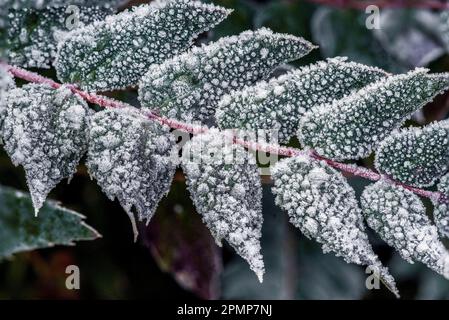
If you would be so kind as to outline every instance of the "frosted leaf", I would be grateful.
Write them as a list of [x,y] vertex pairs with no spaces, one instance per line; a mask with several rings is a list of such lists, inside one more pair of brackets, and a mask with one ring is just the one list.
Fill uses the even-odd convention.
[[363,218],[354,191],[340,173],[323,162],[314,161],[304,156],[301,156],[282,160],[275,165],[272,175],[274,181],[273,192],[276,197],[276,204],[288,212],[291,223],[301,230],[304,235],[320,243],[324,252],[333,252],[338,256],[342,257],[346,262],[375,267],[379,270],[381,279],[392,292],[398,296],[398,292],[395,285],[395,281],[373,251],[368,239],[363,222]]
[[263,219],[262,212],[262,189],[257,165],[254,157],[245,151],[243,147],[232,143],[232,137],[212,128],[208,133],[196,136],[184,146],[182,160],[183,169],[186,175],[188,189],[198,212],[202,215],[204,221],[219,245],[224,238],[236,251],[242,257],[246,260],[261,282],[264,274],[264,264],[262,259],[260,242]]
[[87,149],[88,141],[88,118],[91,112],[86,103],[67,88],[54,89],[46,85],[28,84],[10,91],[6,97],[7,107],[2,132],[6,151],[15,165],[23,165],[27,182],[36,212],[40,209],[48,194],[61,180],[72,177],[76,170],[77,164]]
[[444,238],[449,238],[449,174],[445,174],[440,180],[438,184],[438,191],[442,193],[443,195],[439,201],[433,201],[434,207],[434,217],[435,223],[441,236],[446,237]]
[[137,235],[137,229],[133,209],[137,212],[139,220],[149,222],[155,211],[160,200],[168,193],[175,171],[177,163],[177,151],[174,138],[170,133],[168,128],[162,126],[154,121],[150,121],[134,110],[113,110],[109,109],[95,114],[92,118],[90,128],[90,142],[88,151],[87,164],[91,176],[96,179],[105,194],[113,201],[116,197],[132,221],[135,239]]
[[48,7],[40,10],[28,8],[10,11],[6,39],[6,54],[8,61],[12,64],[27,67],[49,68],[56,55],[58,39],[59,41],[70,28],[79,28],[96,21],[100,21],[113,11],[102,7],[78,7],[77,19],[76,24],[68,18],[74,13],[71,11],[66,12],[67,7]]
[[1,67],[0,68],[0,132],[3,125],[4,118],[6,113],[6,97],[7,93],[15,87],[15,82],[10,73]]
[[379,181],[364,190],[361,199],[361,203],[364,215],[369,226],[389,245],[395,248],[404,259],[411,263],[418,261],[423,263],[436,272],[449,279],[449,255],[443,244],[439,239],[437,228],[431,222],[426,214],[426,210],[418,196],[400,186],[390,184],[384,181]]
[[85,89],[100,91],[119,89],[135,85],[153,63],[159,63],[188,49],[193,41],[198,35],[214,26],[226,18],[230,11],[221,7],[188,0],[170,0],[164,1],[158,0],[152,2],[148,5],[141,5],[119,14],[107,17],[104,22],[97,22],[69,33],[66,39],[59,44],[57,57],[55,65],[59,79],[64,82],[74,83]]
[[213,43],[194,48],[189,52],[166,61],[159,65],[153,65],[142,79],[140,86],[139,97],[143,105],[167,117],[180,119],[185,121],[198,120],[204,120],[214,115],[218,103],[221,97],[232,90],[237,90],[266,78],[275,68],[286,62],[298,59],[311,51],[315,47],[302,38],[284,34],[277,34],[266,28],[255,31],[246,31],[237,36],[225,37]]
[[406,74],[396,75],[377,82],[347,97],[328,105],[322,105],[311,109],[300,121],[298,137],[302,144],[313,149],[319,154],[336,160],[357,159],[368,156],[374,147],[415,112],[432,100],[435,96],[441,93],[449,87],[449,74],[427,74],[428,70],[419,68]]
[[433,185],[436,179],[443,175],[448,168],[449,160],[449,121],[436,122],[423,128],[407,128],[394,133],[379,144],[376,154],[376,158],[375,163],[377,170],[400,182],[418,187],[424,187]]
[[352,62],[346,62],[344,58],[333,58],[294,71],[267,82],[259,82],[254,86],[246,88],[238,92],[233,92],[221,99],[216,115],[218,125],[223,129],[237,128],[256,132],[260,129],[271,130],[279,130],[279,142],[286,142],[297,133],[299,120],[304,113],[314,106],[326,103],[330,103],[335,100],[340,99],[358,89],[386,77],[387,73],[379,69]]

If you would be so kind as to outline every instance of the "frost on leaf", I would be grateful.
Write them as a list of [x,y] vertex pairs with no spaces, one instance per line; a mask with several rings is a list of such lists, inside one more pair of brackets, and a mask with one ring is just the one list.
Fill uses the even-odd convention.
[[444,238],[449,238],[449,174],[445,174],[440,180],[438,184],[438,191],[442,193],[442,195],[438,201],[433,201],[434,207],[434,217],[435,223],[441,236],[446,237]]
[[9,72],[0,66],[0,132],[3,125],[4,118],[6,113],[6,97],[7,93],[15,87],[15,83],[14,80]]
[[76,15],[76,19],[70,18],[74,13],[71,11],[67,11],[67,6],[61,7],[50,7],[40,10],[29,8],[10,11],[6,39],[6,57],[10,63],[28,68],[32,67],[49,68],[51,64],[56,56],[57,44],[71,28],[79,28],[96,21],[100,21],[113,11],[102,7],[89,7],[85,6],[79,7]]
[[256,132],[261,129],[268,130],[277,130],[279,134],[279,142],[286,142],[297,133],[299,120],[304,113],[314,106],[327,103],[340,99],[358,89],[386,77],[387,73],[379,69],[351,62],[346,62],[344,58],[335,58],[299,69],[267,82],[261,82],[253,86],[224,96],[220,102],[216,115],[218,125],[223,129],[237,128]]
[[431,222],[426,214],[426,210],[418,196],[400,186],[390,184],[384,181],[379,181],[364,190],[361,199],[361,203],[364,215],[369,226],[388,244],[396,249],[402,257],[410,263],[418,261],[423,263],[436,272],[449,279],[449,255],[443,244],[439,238],[437,228]]
[[250,267],[261,281],[264,273],[264,264],[262,259],[260,242],[263,219],[262,212],[262,189],[257,165],[254,157],[245,151],[243,147],[232,143],[232,137],[213,128],[207,133],[195,137],[183,147],[182,165],[186,176],[188,189],[195,205],[219,246],[224,238],[236,251],[242,257],[249,263]]
[[368,86],[349,96],[333,103],[312,108],[300,121],[298,137],[302,144],[313,149],[321,155],[337,160],[356,159],[368,156],[376,145],[404,122],[411,115],[449,87],[449,74],[427,74],[428,70],[419,68],[406,74],[392,76]]
[[276,197],[276,204],[288,212],[291,223],[300,229],[302,233],[309,238],[314,239],[321,244],[324,252],[333,252],[338,256],[343,257],[345,262],[374,267],[379,271],[380,278],[394,294],[398,295],[394,280],[373,251],[368,239],[363,222],[363,218],[354,191],[341,174],[323,162],[314,161],[304,156],[300,156],[282,160],[274,167],[272,176],[274,181],[273,192]]
[[149,5],[142,5],[116,15],[107,17],[105,21],[94,23],[86,27],[78,29],[68,34],[58,47],[58,55],[55,63],[58,76],[61,81],[76,84],[85,89],[99,91],[123,88],[136,85],[152,63],[159,63],[184,51],[190,47],[192,40],[202,33],[220,22],[231,12],[221,7],[188,0],[172,0],[162,1],[152,1]]
[[63,87],[57,90],[45,85],[30,84],[10,91],[6,97],[7,107],[2,132],[6,151],[15,165],[22,165],[25,171],[27,183],[31,194],[36,214],[41,207],[48,193],[64,178],[70,178],[75,173],[77,164],[87,149],[87,140],[88,136],[87,129],[90,112],[86,103],[67,88]]
[[380,143],[379,147],[376,152],[376,160],[375,162],[377,170],[400,182],[418,187],[432,186],[436,179],[443,175],[448,168],[449,160],[449,121],[442,121],[436,122],[423,128],[406,128],[394,133],[390,136]]
[[11,257],[15,253],[42,248],[52,247],[56,245],[74,245],[74,241],[87,240],[94,240],[100,237],[99,233],[84,222],[84,217],[73,211],[61,207],[56,203],[51,201],[47,201],[42,208],[40,214],[39,219],[33,219],[32,215],[33,209],[32,202],[28,194],[4,186],[0,186],[0,223],[1,227],[0,238],[0,260]]
[[153,110],[158,110],[161,115],[186,121],[198,120],[202,121],[214,115],[218,103],[221,97],[232,90],[238,90],[265,78],[277,67],[283,63],[298,59],[311,51],[315,47],[302,38],[284,34],[277,34],[265,28],[254,31],[246,31],[237,36],[225,37],[213,43],[194,48],[189,52],[151,67],[140,83],[140,99],[143,105]]
[[166,193],[168,193],[177,163],[177,151],[174,139],[167,128],[147,119],[142,115],[133,110],[128,109],[120,110],[112,110],[108,109],[95,114],[92,118],[90,128],[90,142],[88,152],[87,165],[91,176],[95,178],[107,196],[113,201],[116,197],[131,219],[135,238],[138,235],[134,217],[133,206],[138,215],[138,219],[149,221],[153,215],[159,202]]

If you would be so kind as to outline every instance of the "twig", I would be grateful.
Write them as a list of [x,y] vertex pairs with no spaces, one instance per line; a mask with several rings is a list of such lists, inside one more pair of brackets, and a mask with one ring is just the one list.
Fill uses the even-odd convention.
[[[313,152],[307,151],[302,151],[298,149],[271,144],[248,141],[234,137],[233,142],[253,151],[257,151],[289,157],[293,157],[301,155],[308,156],[313,159],[321,161],[325,161],[328,165],[346,173],[373,181],[377,181],[381,179],[382,175],[369,169],[350,164],[341,163],[321,156]],[[82,91],[75,86],[68,84],[63,85],[40,75],[15,66],[0,62],[0,66],[3,67],[14,76],[30,82],[37,83],[46,84],[56,89],[64,86],[68,88],[75,94],[77,94],[86,101],[107,108],[135,108],[126,103],[99,95]],[[178,129],[194,135],[206,132],[209,128],[200,126],[196,126],[173,119],[168,119],[150,111],[144,111],[144,115],[148,118],[174,129]],[[445,196],[439,192],[434,192],[409,186],[396,181],[390,182],[401,186],[421,196],[429,198],[435,201],[439,201],[441,199],[445,199]]]
[[309,2],[315,3],[321,5],[325,5],[332,6],[340,8],[352,9],[365,10],[369,5],[374,5],[380,8],[410,8],[433,9],[438,9],[442,10],[449,9],[449,3],[444,1],[432,0],[306,0]]

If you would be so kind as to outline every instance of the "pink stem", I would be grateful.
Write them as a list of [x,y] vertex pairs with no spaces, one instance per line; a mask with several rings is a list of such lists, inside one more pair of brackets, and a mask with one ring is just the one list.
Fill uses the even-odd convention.
[[[280,145],[267,144],[250,141],[248,141],[235,137],[233,142],[253,151],[257,151],[289,157],[304,155],[316,160],[324,161],[329,165],[346,173],[373,181],[377,181],[381,179],[382,175],[369,169],[350,164],[341,163],[321,156],[313,152],[302,151],[294,148],[279,146]],[[68,88],[88,102],[107,108],[135,108],[126,103],[99,95],[82,91],[75,86],[68,84],[63,85],[40,75],[15,66],[0,62],[0,66],[4,68],[14,76],[30,82],[37,83],[46,84],[56,89],[64,86]],[[207,132],[208,127],[196,126],[173,119],[168,119],[148,110],[142,112],[146,117],[174,129],[178,129],[191,134],[198,134]],[[399,185],[421,196],[437,201],[445,197],[439,192],[434,192],[409,186],[392,180],[392,183]]]
[[434,9],[449,9],[449,3],[435,0],[369,0],[365,1],[361,0],[306,0],[309,2],[316,3],[316,4],[332,6],[341,8],[352,9],[365,10],[369,5],[374,5],[380,8],[411,8]]

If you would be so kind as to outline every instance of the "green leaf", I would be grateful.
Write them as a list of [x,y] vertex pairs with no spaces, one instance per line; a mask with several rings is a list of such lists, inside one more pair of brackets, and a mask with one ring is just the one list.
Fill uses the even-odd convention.
[[445,174],[440,180],[438,184],[438,191],[444,195],[437,201],[433,201],[434,207],[434,220],[439,232],[442,237],[449,238],[449,174]]
[[100,21],[113,11],[102,7],[84,7],[79,7],[76,16],[77,22],[71,21],[69,16],[74,15],[74,11],[67,11],[67,7],[48,7],[40,10],[27,8],[19,10],[11,10],[9,17],[6,39],[6,53],[7,59],[11,64],[18,65],[29,68],[33,67],[44,68],[49,68],[56,56],[58,41],[64,37],[67,32],[72,28],[79,28],[96,21]]
[[256,31],[246,31],[237,36],[227,37],[205,46],[195,48],[189,52],[158,65],[153,65],[142,80],[140,85],[139,96],[141,103],[152,110],[156,110],[162,115],[187,121],[197,120],[204,121],[214,115],[218,102],[223,95],[233,90],[237,90],[266,78],[275,68],[286,62],[298,59],[311,51],[315,47],[305,40],[294,36],[274,33],[270,30],[263,28]]
[[406,74],[392,76],[368,86],[357,92],[331,104],[314,107],[300,120],[298,138],[303,145],[313,149],[321,155],[337,160],[358,159],[368,156],[376,145],[388,136],[416,111],[423,107],[436,96],[449,88],[449,74],[427,74],[428,69],[417,69]]
[[366,27],[366,21],[367,15],[363,12],[356,10],[338,9],[322,6],[317,9],[313,15],[311,26],[312,37],[313,41],[319,45],[321,52],[324,57],[346,56],[352,60],[361,63],[382,68],[391,72],[403,72],[407,70],[397,62],[382,46],[374,35],[373,32]]
[[276,204],[288,212],[291,223],[301,230],[305,236],[320,243],[324,252],[332,252],[341,257],[347,262],[371,267],[375,269],[386,286],[398,297],[398,292],[393,278],[382,264],[377,256],[373,251],[364,227],[362,214],[357,201],[354,191],[341,174],[323,162],[314,161],[304,156],[299,156],[292,158],[284,159],[277,163],[273,170],[273,176],[274,183],[273,192],[276,196]]
[[203,220],[211,231],[218,245],[221,245],[222,240],[226,239],[236,252],[246,260],[261,282],[264,274],[264,265],[260,251],[260,239],[263,220],[262,211],[262,190],[258,169],[255,158],[242,147],[232,143],[232,136],[214,129],[206,133],[196,136],[183,147],[182,166],[186,176],[188,189],[197,210],[202,215]]
[[351,62],[346,62],[346,58],[333,58],[288,73],[268,82],[260,82],[253,86],[223,97],[220,102],[216,115],[217,123],[221,129],[230,129],[237,128],[257,132],[257,130],[279,130],[279,142],[286,142],[295,135],[298,129],[299,119],[314,106],[328,103],[340,99],[365,86],[386,77],[387,73],[379,69]]
[[436,180],[445,173],[448,168],[449,160],[449,121],[442,121],[436,122],[423,128],[407,128],[394,133],[380,143],[376,153],[375,165],[377,170],[400,182],[418,187],[424,187],[433,185]]
[[31,199],[28,194],[6,187],[0,185],[0,260],[19,252],[32,250],[42,248],[52,247],[56,245],[74,245],[74,241],[87,240],[94,240],[101,236],[99,233],[83,222],[84,217],[73,211],[61,207],[56,203],[51,201],[47,201],[42,208],[40,216],[37,218],[33,216],[33,207]]
[[201,33],[208,30],[226,18],[230,11],[221,7],[206,5],[196,1],[184,0],[169,0],[167,1],[155,1],[147,5],[138,6],[114,16],[108,17],[105,21],[92,24],[86,27],[78,29],[70,33],[65,40],[60,43],[55,65],[59,79],[64,82],[74,83],[87,90],[103,91],[123,88],[136,85],[151,64],[159,63],[188,49],[194,39]]
[[162,126],[156,122],[149,120],[133,109],[113,110],[109,109],[96,113],[91,120],[87,166],[92,177],[96,179],[105,194],[113,201],[116,197],[132,221],[135,239],[138,234],[133,211],[134,207],[140,221],[144,220],[148,222],[152,217],[160,200],[168,193],[178,161],[177,150],[174,138],[170,133],[167,127]]
[[361,203],[364,215],[369,226],[388,244],[396,249],[402,257],[410,263],[417,261],[424,263],[431,269],[449,279],[449,254],[445,247],[439,238],[437,228],[433,225],[426,214],[426,210],[418,196],[406,189],[400,186],[394,185],[384,181],[379,181],[374,184],[366,188],[361,197]]
[[55,89],[43,84],[28,84],[10,91],[6,98],[7,107],[2,130],[5,149],[14,164],[24,166],[27,182],[35,208],[36,214],[44,202],[47,195],[61,180],[72,177],[76,170],[77,165],[87,149],[88,141],[88,121],[91,111],[85,102],[79,96],[75,95],[66,87]]
[[3,125],[4,118],[6,114],[6,97],[7,93],[15,87],[15,82],[11,74],[0,66],[0,132]]

